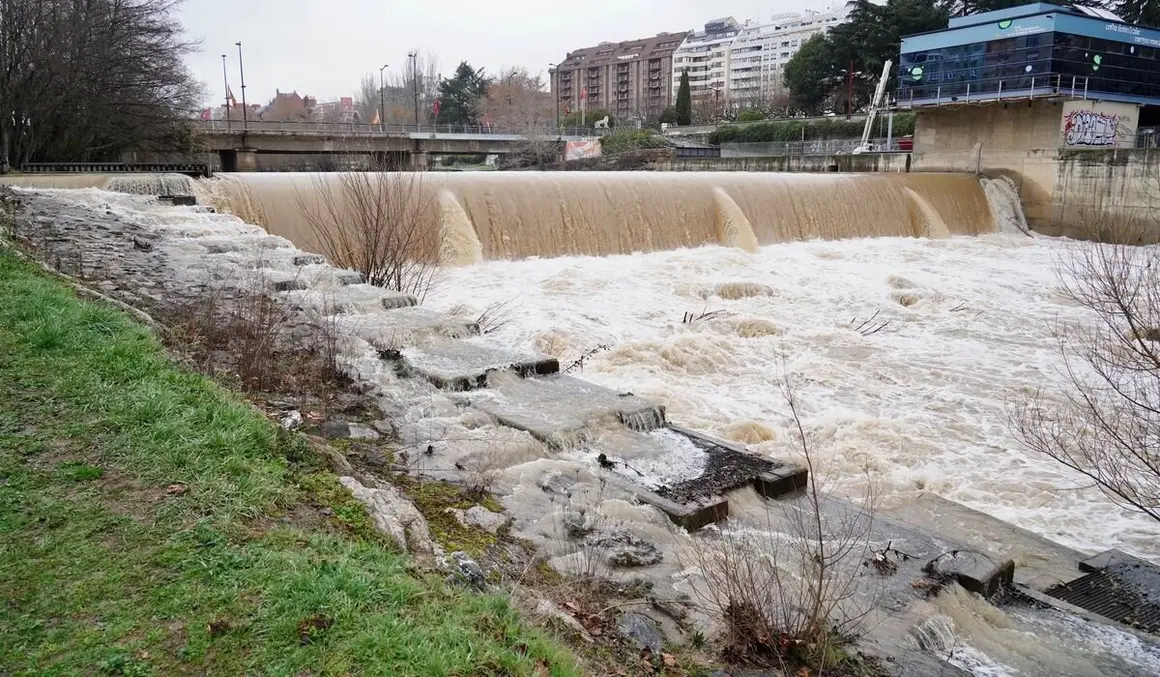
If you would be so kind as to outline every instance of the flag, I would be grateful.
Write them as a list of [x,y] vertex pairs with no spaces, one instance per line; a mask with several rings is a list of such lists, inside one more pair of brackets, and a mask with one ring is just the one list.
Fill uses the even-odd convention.
[[435,116],[437,117],[439,113],[441,105],[441,98],[436,98],[434,102],[433,111]]
[[586,86],[581,90],[580,97],[581,101],[582,101],[586,100],[588,95]]
[[227,88],[227,97],[230,107],[232,108],[237,106],[237,102],[232,92],[232,88]]
[[370,123],[372,125],[377,125],[381,124],[379,112],[376,110],[372,119]]

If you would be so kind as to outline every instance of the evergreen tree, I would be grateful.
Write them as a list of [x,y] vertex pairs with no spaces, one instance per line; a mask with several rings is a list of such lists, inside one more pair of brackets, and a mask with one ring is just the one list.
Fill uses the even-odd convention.
[[477,71],[464,60],[457,68],[453,78],[443,80],[439,85],[440,106],[436,123],[447,124],[475,125],[479,123],[477,104],[486,95],[489,82],[482,69]]
[[682,74],[677,95],[675,110],[676,124],[684,126],[690,125],[692,121],[692,103],[689,79],[687,71],[683,71]]
[[1160,27],[1160,0],[1122,0],[1109,8],[1127,22],[1150,27]]

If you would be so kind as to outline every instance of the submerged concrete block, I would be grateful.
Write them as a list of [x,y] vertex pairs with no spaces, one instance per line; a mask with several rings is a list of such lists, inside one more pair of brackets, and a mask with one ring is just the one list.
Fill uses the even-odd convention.
[[327,293],[327,299],[334,312],[347,314],[372,313],[383,310],[391,310],[412,307],[417,305],[417,299],[412,295],[385,289],[367,284],[357,283],[342,286]]
[[577,379],[561,375],[524,379],[512,374],[495,374],[489,381],[488,396],[474,399],[472,405],[494,417],[502,424],[525,431],[556,448],[572,447],[583,439],[586,428],[594,422],[612,417],[633,430],[646,431],[662,427],[665,422],[663,407],[630,394],[624,394]]
[[799,466],[787,465],[773,469],[758,476],[753,482],[754,489],[765,498],[777,498],[801,489],[805,488],[808,482],[808,469]]
[[298,254],[293,257],[293,263],[295,266],[320,265],[327,263],[325,259],[322,255],[306,253]]
[[431,382],[439,388],[453,390],[468,390],[486,386],[489,373],[495,371],[511,371],[522,377],[553,374],[559,371],[558,359],[530,352],[511,350],[480,338],[462,340],[438,340],[408,347],[401,351],[400,357],[407,369]]
[[336,277],[340,285],[347,286],[361,284],[365,283],[365,279],[362,273],[355,271],[342,270],[337,273]]
[[476,335],[480,332],[477,323],[414,307],[404,307],[393,310],[351,315],[340,315],[335,318],[339,330],[353,335],[368,342],[380,351],[397,351],[414,344],[419,340],[433,337],[456,338]]
[[931,563],[931,568],[937,573],[950,576],[965,589],[980,595],[985,598],[990,598],[1002,587],[1013,583],[1015,566],[1014,561],[991,557],[985,554],[971,551],[959,551],[950,556],[944,556]]

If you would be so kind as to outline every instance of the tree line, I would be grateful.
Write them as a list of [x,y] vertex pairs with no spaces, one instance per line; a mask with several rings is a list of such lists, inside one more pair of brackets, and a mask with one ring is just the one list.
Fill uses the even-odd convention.
[[119,159],[126,149],[190,149],[193,137],[188,123],[201,99],[201,86],[186,69],[182,59],[195,46],[185,40],[175,12],[181,0],[0,0],[0,172],[30,161],[59,159],[103,161]]
[[[846,5],[851,9],[847,20],[823,35],[819,34],[806,41],[785,66],[785,81],[790,91],[792,108],[798,113],[816,115],[828,110],[861,109],[869,103],[886,59],[897,61],[902,36],[946,28],[950,18],[1027,4],[1027,0],[888,0],[880,4],[871,0],[854,0]],[[1160,3],[1149,0],[1057,0],[1057,4],[1099,7],[1110,10],[1129,22],[1149,26],[1160,26]],[[894,88],[893,74],[887,86],[888,92]],[[855,76],[848,77],[852,63]],[[853,79],[852,96],[848,83]]]

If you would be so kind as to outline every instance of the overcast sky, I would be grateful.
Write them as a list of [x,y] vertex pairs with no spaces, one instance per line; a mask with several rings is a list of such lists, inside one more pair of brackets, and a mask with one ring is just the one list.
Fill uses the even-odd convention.
[[774,13],[828,8],[829,0],[578,0],[276,0],[186,0],[180,17],[190,37],[201,42],[200,51],[188,58],[190,69],[207,87],[207,103],[224,99],[221,54],[228,54],[229,81],[236,97],[240,100],[236,41],[242,40],[248,103],[265,103],[277,89],[313,95],[325,100],[353,94],[362,75],[376,72],[386,62],[392,70],[406,65],[406,53],[412,48],[437,53],[443,75],[449,75],[461,60],[494,72],[508,66],[523,66],[546,75],[548,63],[562,60],[567,52],[604,41],[618,41],[702,27],[706,21],[722,16],[767,21]]

